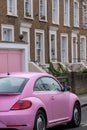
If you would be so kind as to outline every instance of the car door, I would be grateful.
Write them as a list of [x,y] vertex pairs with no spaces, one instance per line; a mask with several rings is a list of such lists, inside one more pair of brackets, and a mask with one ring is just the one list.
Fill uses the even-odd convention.
[[45,77],[41,77],[43,78],[39,78],[36,82],[34,86],[34,93],[35,97],[36,97],[41,100],[41,102],[45,105],[45,109],[47,114],[48,120],[48,122],[52,120],[53,118],[52,114],[51,101],[52,93],[49,89],[48,85],[45,81]]
[[55,121],[60,121],[58,122],[62,121],[65,121],[69,119],[69,93],[67,92],[54,92],[54,94],[52,98],[52,103],[53,117]]
[[69,116],[69,92],[68,91],[64,92],[62,90],[61,86],[57,80],[51,77],[45,77],[41,80],[43,80],[43,83],[48,85],[50,87],[48,87],[51,93],[50,99],[52,114],[52,121],[50,123],[54,122],[52,123],[54,123],[58,121],[60,122],[61,121],[67,120]]

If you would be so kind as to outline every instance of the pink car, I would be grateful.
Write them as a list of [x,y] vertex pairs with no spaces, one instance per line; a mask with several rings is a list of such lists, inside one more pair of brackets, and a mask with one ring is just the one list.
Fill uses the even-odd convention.
[[50,127],[65,123],[71,124],[74,128],[80,125],[81,119],[81,109],[80,102],[77,96],[69,91],[67,87],[63,87],[56,78],[49,74],[45,73],[34,73],[30,72],[28,73],[16,73],[6,74],[0,75],[0,128],[14,128],[17,130],[45,130]]

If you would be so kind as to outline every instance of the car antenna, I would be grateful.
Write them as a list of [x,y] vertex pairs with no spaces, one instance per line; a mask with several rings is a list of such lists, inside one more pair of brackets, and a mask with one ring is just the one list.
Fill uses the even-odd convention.
[[7,71],[7,75],[10,75],[9,71],[8,73]]

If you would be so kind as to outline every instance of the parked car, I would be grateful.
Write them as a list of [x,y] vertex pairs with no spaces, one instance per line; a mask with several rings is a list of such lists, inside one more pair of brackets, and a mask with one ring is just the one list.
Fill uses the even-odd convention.
[[18,130],[46,130],[47,128],[55,126],[60,124],[67,123],[71,124],[73,127],[77,127],[80,125],[81,119],[81,108],[79,98],[74,94],[70,92],[68,87],[66,87],[62,86],[58,80],[53,76],[49,74],[45,73],[29,72],[24,73],[20,72],[22,73],[16,73],[6,74],[0,75],[0,128],[15,128]]

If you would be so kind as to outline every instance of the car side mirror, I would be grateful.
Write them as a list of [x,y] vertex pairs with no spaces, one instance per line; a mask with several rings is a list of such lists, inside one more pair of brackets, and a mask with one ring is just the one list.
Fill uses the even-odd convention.
[[63,85],[63,87],[62,91],[70,91],[71,89],[71,87],[69,86]]

